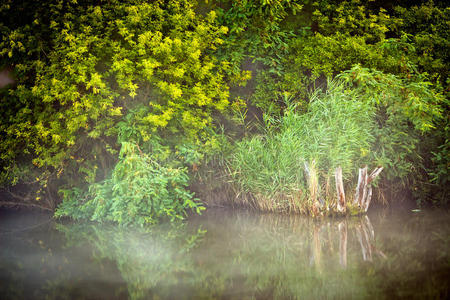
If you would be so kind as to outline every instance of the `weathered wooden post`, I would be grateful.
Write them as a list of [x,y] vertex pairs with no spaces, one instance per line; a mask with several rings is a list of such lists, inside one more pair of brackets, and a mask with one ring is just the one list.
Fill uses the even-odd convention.
[[367,212],[368,208],[369,207],[372,195],[372,191],[371,182],[380,174],[383,169],[383,167],[376,167],[368,177],[367,181],[368,189],[367,196],[364,202],[364,207],[363,205],[364,212]]

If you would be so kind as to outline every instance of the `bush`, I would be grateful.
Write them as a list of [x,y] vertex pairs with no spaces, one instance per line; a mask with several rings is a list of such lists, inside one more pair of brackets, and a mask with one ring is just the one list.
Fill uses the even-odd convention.
[[326,78],[335,76],[357,64],[409,79],[418,72],[426,74],[435,87],[443,86],[443,90],[448,90],[448,68],[445,62],[449,60],[448,55],[450,30],[448,24],[450,17],[450,8],[428,1],[418,6],[407,7],[393,6],[388,3],[379,4],[368,1],[332,1],[324,0],[305,4],[302,15],[310,13],[307,26],[298,27],[296,34],[286,41],[285,50],[277,63],[278,74],[263,72],[257,75],[258,83],[252,99],[253,103],[264,110],[270,107],[270,101],[274,104],[279,103],[286,91],[298,98],[306,99],[309,91],[326,82]]
[[189,180],[186,168],[172,168],[164,166],[150,156],[143,153],[136,144],[124,142],[120,151],[119,160],[114,169],[111,177],[100,183],[91,184],[88,193],[83,193],[78,190],[64,190],[64,200],[55,213],[56,217],[68,216],[78,219],[89,219],[93,221],[112,221],[122,225],[136,224],[140,225],[151,224],[163,219],[182,219],[188,209],[193,210],[199,213],[204,209],[186,188]]
[[[376,117],[377,125],[375,129],[376,142],[373,147],[372,160],[378,164],[385,167],[384,177],[386,180],[383,185],[391,191],[391,196],[405,190],[412,190],[419,202],[431,200],[423,198],[423,192],[431,182],[430,173],[440,172],[443,168],[441,164],[433,166],[426,162],[432,158],[431,152],[444,154],[446,149],[441,146],[446,140],[439,137],[446,134],[444,129],[449,120],[443,116],[448,102],[441,92],[434,90],[432,83],[423,74],[413,74],[409,80],[393,75],[356,66],[350,70],[341,73],[338,77],[346,82],[358,93],[378,108]],[[445,189],[445,186],[434,185],[435,190]],[[429,198],[433,193],[428,193]]]
[[3,116],[0,121],[0,160],[0,184],[6,185],[35,179],[57,190],[63,183],[78,187],[105,179],[117,160],[117,155],[120,145],[116,140],[120,125],[131,111],[136,111],[131,127],[146,141],[157,135],[167,138],[167,144],[174,148],[183,141],[201,145],[210,141],[207,133],[213,126],[213,113],[222,112],[228,107],[228,89],[224,74],[227,64],[217,59],[214,53],[221,44],[228,29],[217,23],[215,11],[202,15],[196,14],[192,1],[87,1],[47,1],[40,6],[31,1],[21,3],[12,1],[0,7],[0,65],[13,63],[18,85],[0,93],[0,110]]

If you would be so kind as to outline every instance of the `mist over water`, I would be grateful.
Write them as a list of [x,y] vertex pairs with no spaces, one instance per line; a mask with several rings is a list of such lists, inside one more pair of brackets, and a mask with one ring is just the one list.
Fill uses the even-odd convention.
[[191,218],[185,223],[159,225],[150,229],[132,229],[102,224],[56,223],[48,214],[0,211],[0,299],[230,299],[286,299],[441,298],[448,298],[450,282],[450,213],[440,211],[373,211],[367,216],[347,218],[315,220],[302,216],[257,213],[249,211],[233,211],[222,209],[210,209],[201,216]]

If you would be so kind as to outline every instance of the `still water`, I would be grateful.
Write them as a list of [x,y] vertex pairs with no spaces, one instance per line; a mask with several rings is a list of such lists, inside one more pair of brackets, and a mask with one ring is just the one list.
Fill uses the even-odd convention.
[[348,299],[423,298],[444,299],[449,297],[450,277],[450,213],[442,211],[372,211],[368,216],[336,219],[313,220],[307,217],[257,213],[248,211],[233,211],[221,209],[210,209],[201,216],[193,217],[181,224],[165,224],[149,229],[125,229],[109,225],[54,222],[47,214],[34,212],[0,211],[0,299]]

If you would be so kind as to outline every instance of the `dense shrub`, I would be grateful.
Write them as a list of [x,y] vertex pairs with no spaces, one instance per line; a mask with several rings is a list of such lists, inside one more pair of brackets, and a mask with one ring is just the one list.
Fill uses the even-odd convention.
[[165,218],[172,220],[183,218],[189,209],[200,213],[204,207],[200,205],[190,192],[186,190],[189,180],[186,168],[171,168],[160,162],[150,155],[144,154],[136,144],[124,142],[121,149],[118,162],[113,170],[111,178],[91,185],[88,192],[84,193],[79,190],[62,190],[65,194],[64,200],[57,210],[55,215],[59,217],[64,216],[69,216],[76,219],[89,219],[95,221],[112,221],[122,225],[136,224],[140,225],[151,224]]
[[448,53],[450,30],[448,26],[450,9],[429,1],[418,6],[409,7],[385,4],[385,7],[365,1],[325,1],[309,2],[303,9],[302,14],[310,13],[309,26],[300,28],[287,42],[286,51],[278,64],[279,74],[263,72],[258,75],[259,83],[252,98],[253,103],[266,110],[273,103],[277,103],[286,92],[306,100],[309,91],[325,83],[327,77],[333,76],[358,64],[409,79],[419,73],[426,72],[431,82],[440,90],[440,85],[447,88],[448,68],[444,62],[448,60]]
[[[357,64],[364,67],[382,71],[387,80],[392,73],[410,93],[411,99],[416,98],[413,94],[420,90],[425,99],[430,99],[429,93],[437,95],[439,100],[418,110],[437,109],[443,116],[448,115],[448,68],[447,64],[450,32],[448,24],[450,11],[446,3],[439,1],[426,1],[413,4],[404,2],[396,4],[374,1],[325,1],[306,2],[302,12],[303,16],[310,14],[309,24],[303,24],[287,42],[288,46],[278,65],[279,74],[262,70],[256,74],[256,90],[250,97],[252,103],[264,111],[274,116],[284,108],[283,99],[287,96],[299,99],[298,107],[304,111],[308,105],[308,95],[317,87],[326,88],[326,77],[333,77]],[[440,203],[447,202],[448,188],[446,183],[448,179],[448,117],[434,119],[434,125],[425,132],[412,127],[410,123],[421,122],[422,116],[418,113],[407,120],[397,120],[393,115],[383,123],[393,125],[384,127],[384,135],[380,134],[379,144],[392,158],[382,158],[391,167],[395,166],[397,171],[388,175],[390,182],[383,185],[393,187],[409,187],[418,203]],[[382,109],[377,112],[379,119],[387,116]],[[394,94],[402,92],[400,88],[395,90]],[[286,20],[293,21],[288,15]],[[398,197],[394,193],[389,197]]]

